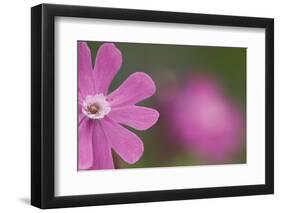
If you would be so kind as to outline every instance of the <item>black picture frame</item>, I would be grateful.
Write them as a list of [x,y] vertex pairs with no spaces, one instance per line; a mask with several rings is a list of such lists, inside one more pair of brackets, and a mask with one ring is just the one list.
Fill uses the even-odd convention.
[[[147,202],[219,197],[270,194],[274,193],[274,20],[269,18],[230,16],[186,13],[155,11],[119,9],[95,7],[42,4],[31,8],[31,125],[31,204],[42,209],[50,208],[71,207],[97,205],[129,203]],[[216,187],[210,188],[184,189],[157,191],[153,191],[107,194],[62,196],[58,197],[54,196],[55,182],[54,158],[55,108],[54,61],[55,60],[54,27],[55,17],[68,17],[93,18],[137,21],[171,23],[229,26],[260,28],[264,28],[266,33],[265,64],[266,102],[265,171],[265,184],[257,185],[235,186]]]

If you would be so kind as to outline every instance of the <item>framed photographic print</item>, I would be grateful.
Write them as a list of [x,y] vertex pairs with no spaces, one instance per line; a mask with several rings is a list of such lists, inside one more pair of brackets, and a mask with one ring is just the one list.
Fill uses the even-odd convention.
[[32,83],[31,198],[32,205],[42,208],[52,208],[190,199],[265,194],[273,193],[274,187],[274,20],[269,18],[261,18],[137,10],[43,4],[31,8],[32,65],[31,70]]

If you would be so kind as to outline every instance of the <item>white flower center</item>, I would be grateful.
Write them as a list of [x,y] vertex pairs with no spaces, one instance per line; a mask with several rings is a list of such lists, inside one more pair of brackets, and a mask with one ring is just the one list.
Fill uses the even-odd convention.
[[86,96],[86,97],[83,102],[82,112],[89,118],[94,119],[101,119],[110,112],[111,109],[108,102],[107,103],[106,97],[102,94],[96,94],[98,95],[90,96]]

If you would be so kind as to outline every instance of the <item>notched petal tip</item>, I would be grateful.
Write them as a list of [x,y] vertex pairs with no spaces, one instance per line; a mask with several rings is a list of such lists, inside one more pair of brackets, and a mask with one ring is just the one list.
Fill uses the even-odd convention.
[[160,116],[160,113],[156,110],[152,108],[149,109],[154,113],[151,113],[150,117],[151,121],[150,125],[142,129],[138,129],[141,130],[143,131],[148,129],[155,125],[158,121]]
[[78,44],[79,52],[81,53],[85,52],[89,53],[90,52],[90,48],[88,47],[87,42],[83,41],[79,41]]
[[[159,118],[160,114],[158,111],[152,108],[141,107],[135,106],[141,109],[146,109],[146,113],[144,110],[143,113],[140,109],[140,115],[135,117],[136,120],[128,124],[127,122],[127,125],[124,121],[124,124],[129,126],[135,129],[140,131],[144,131],[149,129],[154,126],[157,122]],[[140,119],[142,116],[142,120]],[[136,113],[137,115],[137,112]]]
[[135,158],[127,159],[126,162],[130,164],[134,164],[140,160],[144,152],[144,147],[143,143],[140,143],[140,145],[138,149],[139,154],[134,156],[136,157]]
[[[136,136],[135,137],[139,139],[139,142],[133,146],[130,147],[130,152],[134,153],[135,154],[130,154],[130,157],[125,158],[123,157],[121,158],[129,164],[134,164],[140,160],[144,152],[144,145],[140,138],[134,133],[132,131],[131,133]],[[133,142],[132,140],[131,142]]]
[[122,54],[120,50],[112,43],[103,43],[98,49],[95,61],[94,70],[94,76],[97,93],[102,93],[107,94],[108,89],[113,79],[117,73],[120,69],[122,64]]
[[103,43],[100,47],[100,49],[107,48],[114,48],[118,49],[114,43]]
[[120,68],[122,64],[122,54],[120,50],[118,49],[114,43],[104,43],[99,47],[97,56],[96,60],[100,59],[101,60],[105,60],[105,61],[109,66],[108,62],[111,62],[111,66],[115,68],[113,69],[120,69]]
[[138,71],[134,73],[133,72],[132,76],[134,75],[139,76],[137,77],[141,79],[146,83],[144,84],[150,88],[150,96],[154,95],[156,91],[156,87],[155,83],[151,77],[146,73],[141,71]]
[[118,123],[124,125],[128,126],[141,131],[146,130],[153,126],[158,120],[159,116],[159,112],[158,111],[154,109],[141,106],[131,105],[127,106],[117,108],[113,107],[111,111],[108,115],[109,118]]
[[155,94],[156,90],[156,86],[154,82],[151,77],[147,74],[143,72],[136,72],[132,74],[121,84],[121,85],[108,96],[112,106],[118,106],[132,105],[137,103],[150,97]]

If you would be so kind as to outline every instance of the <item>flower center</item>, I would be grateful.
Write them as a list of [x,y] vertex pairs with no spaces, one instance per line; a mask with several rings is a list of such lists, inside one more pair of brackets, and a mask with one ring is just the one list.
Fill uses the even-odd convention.
[[99,109],[99,107],[98,106],[94,104],[91,104],[87,106],[87,110],[90,114],[94,114],[98,113]]
[[102,94],[96,94],[98,95],[90,96],[92,95],[86,97],[83,102],[82,112],[89,118],[92,119],[101,119],[110,112],[111,109],[108,102],[107,103],[106,97]]

